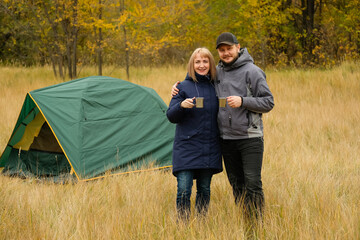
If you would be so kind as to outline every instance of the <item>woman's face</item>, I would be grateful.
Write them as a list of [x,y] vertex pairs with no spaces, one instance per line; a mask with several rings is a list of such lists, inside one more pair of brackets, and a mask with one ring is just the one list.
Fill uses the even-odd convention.
[[194,68],[195,72],[201,75],[207,75],[210,69],[210,61],[208,57],[202,57],[199,52],[198,54],[195,55],[194,62]]

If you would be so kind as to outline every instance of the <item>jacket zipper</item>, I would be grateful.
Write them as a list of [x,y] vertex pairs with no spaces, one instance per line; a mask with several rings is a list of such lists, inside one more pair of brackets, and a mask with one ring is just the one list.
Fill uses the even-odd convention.
[[248,122],[248,127],[250,127],[251,126],[250,115],[249,111],[247,111],[246,115]]
[[229,115],[229,122],[230,128],[232,125],[232,117],[230,113]]

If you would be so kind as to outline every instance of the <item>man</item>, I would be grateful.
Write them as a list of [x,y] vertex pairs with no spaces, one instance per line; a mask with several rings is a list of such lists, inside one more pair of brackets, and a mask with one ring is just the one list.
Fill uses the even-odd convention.
[[228,178],[233,190],[233,194],[235,198],[235,203],[238,204],[243,201],[246,212],[251,216],[260,217],[263,211],[264,203],[264,196],[261,178],[261,172],[264,148],[263,131],[262,114],[268,112],[273,108],[274,104],[273,96],[267,84],[265,73],[258,67],[254,63],[246,48],[241,48],[236,37],[232,33],[224,32],[218,36],[216,43],[216,48],[220,58],[220,62],[216,68],[217,72],[217,79],[215,83],[215,89],[218,97],[226,97],[227,103],[227,107],[219,108],[218,117],[218,124],[220,132],[221,149]]
[[216,91],[219,97],[227,97],[228,107],[219,109],[218,118],[218,123],[220,131],[222,153],[229,181],[233,189],[233,193],[237,204],[243,199],[245,207],[249,214],[256,210],[255,214],[261,214],[264,206],[264,197],[261,178],[261,174],[264,146],[263,133],[262,114],[270,111],[274,107],[274,102],[272,94],[267,84],[265,73],[258,67],[254,63],[246,48],[241,48],[235,36],[228,32],[220,34],[217,39],[216,46],[220,59],[217,69],[217,81],[215,85]]

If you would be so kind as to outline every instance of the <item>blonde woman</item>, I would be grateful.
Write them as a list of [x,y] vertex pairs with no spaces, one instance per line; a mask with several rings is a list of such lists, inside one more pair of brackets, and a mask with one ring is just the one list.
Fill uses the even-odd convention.
[[[216,76],[216,71],[214,59],[209,50],[205,48],[198,48],[193,53],[190,58],[187,69],[188,73],[184,81],[177,86],[179,90],[178,94],[173,97],[169,105],[167,112],[167,116],[170,122],[176,123],[176,130],[173,151],[173,173],[177,178],[177,193],[176,204],[179,217],[186,220],[189,218],[190,210],[190,203],[191,191],[194,179],[196,179],[197,192],[195,206],[197,213],[203,215],[207,213],[210,200],[210,184],[213,175],[222,171],[222,166],[217,119],[218,107],[218,100],[213,86]],[[196,98],[204,98],[201,106]]]

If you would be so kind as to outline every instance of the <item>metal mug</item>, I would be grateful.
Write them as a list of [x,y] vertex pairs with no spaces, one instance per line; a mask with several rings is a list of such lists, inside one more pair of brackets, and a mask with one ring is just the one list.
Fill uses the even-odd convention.
[[218,98],[219,102],[219,107],[220,107],[222,108],[226,106],[226,97],[220,97]]
[[204,98],[202,97],[196,97],[196,101],[195,105],[196,103],[196,108],[203,108],[203,104]]

